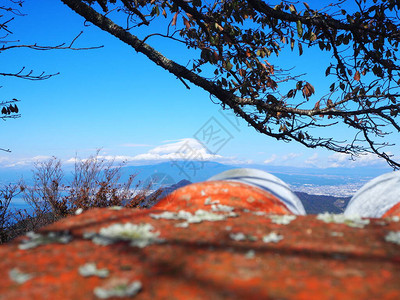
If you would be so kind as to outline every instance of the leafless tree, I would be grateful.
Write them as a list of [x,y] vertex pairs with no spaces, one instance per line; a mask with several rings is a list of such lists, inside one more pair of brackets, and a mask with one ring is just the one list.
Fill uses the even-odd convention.
[[16,197],[22,192],[20,183],[15,184],[11,184],[5,185],[0,188],[0,244],[1,244],[8,240],[9,236],[8,233],[9,229],[12,225],[14,218],[9,208],[12,200]]

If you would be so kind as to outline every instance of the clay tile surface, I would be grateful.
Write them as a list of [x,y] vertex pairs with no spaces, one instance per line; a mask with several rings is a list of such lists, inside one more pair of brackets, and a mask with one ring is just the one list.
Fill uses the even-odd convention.
[[67,218],[43,228],[35,234],[31,233],[0,247],[0,269],[2,273],[0,284],[0,299],[221,299],[400,299],[400,222],[395,218],[371,219],[345,219],[326,214],[322,215],[297,216],[268,213],[268,207],[259,206],[254,209],[233,199],[218,206],[202,198],[197,201],[198,206],[190,206],[186,200],[176,202],[174,209],[125,209],[111,208],[92,209],[81,214]]
[[245,208],[253,210],[259,210],[269,212],[273,212],[277,214],[290,214],[289,210],[281,201],[271,194],[259,188],[247,185],[239,182],[217,181],[207,181],[188,185],[176,190],[156,204],[153,208],[166,209],[176,209],[177,207],[189,211],[193,211],[211,204],[232,205],[238,208]]

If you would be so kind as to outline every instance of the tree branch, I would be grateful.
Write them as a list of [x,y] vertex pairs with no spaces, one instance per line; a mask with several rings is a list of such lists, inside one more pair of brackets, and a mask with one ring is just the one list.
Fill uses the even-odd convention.
[[[354,78],[344,50],[339,49],[338,30],[349,31],[354,35],[363,33],[367,38],[375,35],[382,36],[381,27],[367,26],[362,22],[344,22],[326,14],[308,10],[309,16],[301,15],[295,11],[288,13],[280,9],[274,9],[262,0],[248,0],[238,8],[229,1],[215,2],[214,7],[205,6],[197,7],[191,2],[179,0],[171,0],[175,5],[167,5],[174,14],[178,8],[190,15],[190,22],[186,22],[181,31],[181,36],[185,38],[188,48],[201,50],[200,58],[191,70],[166,57],[139,38],[80,0],[61,0],[71,9],[99,28],[109,33],[136,50],[164,69],[173,74],[183,82],[188,81],[200,87],[221,101],[223,107],[228,106],[256,130],[268,136],[287,141],[294,140],[310,148],[322,147],[338,152],[349,153],[353,155],[364,151],[373,152],[387,160],[390,165],[398,166],[383,153],[376,144],[371,144],[369,134],[380,137],[384,134],[380,130],[381,126],[392,125],[398,131],[400,127],[394,119],[400,111],[400,105],[394,100],[400,93],[395,93],[388,82],[383,83],[387,89],[383,92],[373,91],[374,81],[366,89],[360,80],[360,73],[357,54],[355,50],[354,67],[358,73]],[[290,80],[295,82],[297,88],[283,94],[276,90],[281,78],[275,68],[262,58],[281,52],[281,45],[286,43],[285,38],[290,41],[292,50],[295,41],[291,22],[308,26],[307,38],[301,33],[302,41],[298,40],[299,46],[309,39],[309,45],[319,45],[322,50],[329,46],[329,51],[333,48],[334,56],[336,60],[337,81],[332,84],[329,97],[335,92],[341,95],[333,100],[322,97],[312,109],[304,109],[305,104],[315,92],[311,84],[305,81],[299,81],[296,76],[291,76]],[[344,141],[336,141],[331,138],[311,137],[305,129],[331,126],[338,124],[338,119],[358,131],[367,134],[365,142],[369,144],[370,149],[350,143],[346,145]],[[207,64],[215,68],[215,76],[208,79],[199,75],[198,67]],[[367,54],[367,64],[376,63],[388,69],[387,61],[370,55],[366,47],[359,50]],[[153,9],[160,4],[144,2],[135,5],[135,9],[150,9],[153,4]],[[297,92],[302,93],[305,100],[291,104],[288,99],[295,98]],[[245,18],[256,25],[242,30],[239,24],[243,24]],[[317,122],[317,116],[321,117],[336,118],[331,122]],[[128,11],[132,11],[131,2],[123,1]],[[351,34],[343,33],[342,37],[351,38]],[[381,103],[385,99],[391,99],[392,103]],[[266,34],[265,25],[272,31]],[[361,41],[353,38],[354,44]],[[340,87],[335,87],[335,83],[340,83]],[[281,95],[280,101],[275,95]],[[232,10],[226,15],[225,10]],[[396,32],[396,27],[391,32]],[[327,75],[332,74],[327,70]],[[136,11],[135,15],[140,16]]]

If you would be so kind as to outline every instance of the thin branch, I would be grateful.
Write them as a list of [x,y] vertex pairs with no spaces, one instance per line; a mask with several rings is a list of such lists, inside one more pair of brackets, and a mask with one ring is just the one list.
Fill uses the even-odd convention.
[[25,69],[25,67],[23,67],[19,72],[15,73],[6,73],[0,72],[0,76],[4,76],[15,77],[23,79],[32,80],[34,81],[39,80],[45,80],[57,75],[59,75],[59,73],[49,74],[45,74],[43,71],[41,74],[37,75],[33,75],[33,70],[31,70],[24,74],[23,72]]

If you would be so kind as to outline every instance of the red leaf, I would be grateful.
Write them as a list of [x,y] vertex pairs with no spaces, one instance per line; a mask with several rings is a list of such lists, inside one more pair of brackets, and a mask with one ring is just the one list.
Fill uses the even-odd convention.
[[360,72],[357,70],[354,76],[354,80],[359,81],[360,79]]
[[186,29],[190,29],[191,26],[188,20],[184,17],[183,16],[183,20],[185,27],[186,25]]
[[178,10],[173,17],[171,25],[174,26],[176,26],[177,19],[179,12]]
[[215,51],[213,51],[214,58],[217,62],[219,60],[219,56],[217,52]]
[[251,56],[251,53],[249,49],[247,49],[246,52],[246,56],[249,57]]
[[278,86],[276,82],[270,78],[268,76],[268,78],[266,83],[267,87],[273,88],[271,89],[276,90],[277,86]]
[[304,86],[302,90],[303,96],[308,99],[311,95],[315,93],[315,89],[314,88],[311,84],[307,82]]

